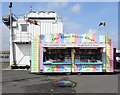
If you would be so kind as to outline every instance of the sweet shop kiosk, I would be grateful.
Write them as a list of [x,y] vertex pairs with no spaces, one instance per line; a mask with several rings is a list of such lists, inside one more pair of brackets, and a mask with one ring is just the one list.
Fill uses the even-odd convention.
[[87,33],[89,34],[56,34],[42,35],[36,36],[32,41],[31,47],[32,45],[31,52],[31,72],[34,73],[56,73],[54,72],[61,73],[73,73],[92,72],[113,72],[113,47],[111,39],[108,36],[104,35],[99,35],[93,34]]

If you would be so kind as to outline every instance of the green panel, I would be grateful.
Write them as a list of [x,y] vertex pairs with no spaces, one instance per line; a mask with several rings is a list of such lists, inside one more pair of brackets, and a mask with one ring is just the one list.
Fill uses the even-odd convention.
[[32,40],[32,52],[31,56],[32,54],[31,59],[31,69],[33,67],[34,61],[34,53],[33,55],[34,51],[34,40]]
[[106,68],[106,53],[104,51],[102,54],[102,58],[103,68]]

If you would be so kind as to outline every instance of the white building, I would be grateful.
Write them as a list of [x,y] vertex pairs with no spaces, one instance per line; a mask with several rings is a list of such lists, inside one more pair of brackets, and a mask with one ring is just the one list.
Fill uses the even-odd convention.
[[[63,33],[63,23],[61,19],[59,17],[58,19],[57,13],[53,12],[54,11],[48,12],[42,12],[44,11],[38,12],[32,12],[32,11],[30,12],[26,15],[21,18],[19,18],[15,21],[13,21],[12,25],[13,29],[12,34],[13,32],[13,40],[12,38],[13,42],[13,52],[12,54],[11,47],[10,45],[10,58],[13,56],[15,64],[18,66],[24,66],[28,65],[30,66],[31,49],[31,40],[37,35],[43,34],[58,33]],[[10,60],[10,66],[13,66],[14,65],[12,61]]]

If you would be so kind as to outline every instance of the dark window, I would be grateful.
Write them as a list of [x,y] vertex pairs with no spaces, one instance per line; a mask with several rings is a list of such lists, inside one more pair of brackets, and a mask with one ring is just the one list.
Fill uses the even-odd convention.
[[120,53],[116,53],[116,57],[120,57]]
[[28,25],[26,24],[21,24],[21,25],[22,30],[21,28],[22,32],[27,32]]

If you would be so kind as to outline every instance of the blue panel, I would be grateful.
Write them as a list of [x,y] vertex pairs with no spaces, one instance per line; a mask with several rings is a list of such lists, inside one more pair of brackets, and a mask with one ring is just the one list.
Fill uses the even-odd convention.
[[48,64],[52,65],[52,62],[43,62],[44,66],[45,64],[49,65]]
[[82,65],[78,65],[78,71],[81,72],[82,72]]
[[42,42],[45,42],[45,35],[42,35]]
[[60,65],[60,71],[64,71],[64,66],[62,65]]
[[99,40],[99,35],[96,35],[96,42],[99,42],[100,38]]
[[100,72],[100,65],[96,65],[96,72]]
[[64,42],[64,34],[60,34],[60,42]]
[[78,36],[78,42],[82,42],[82,35],[80,33]]

